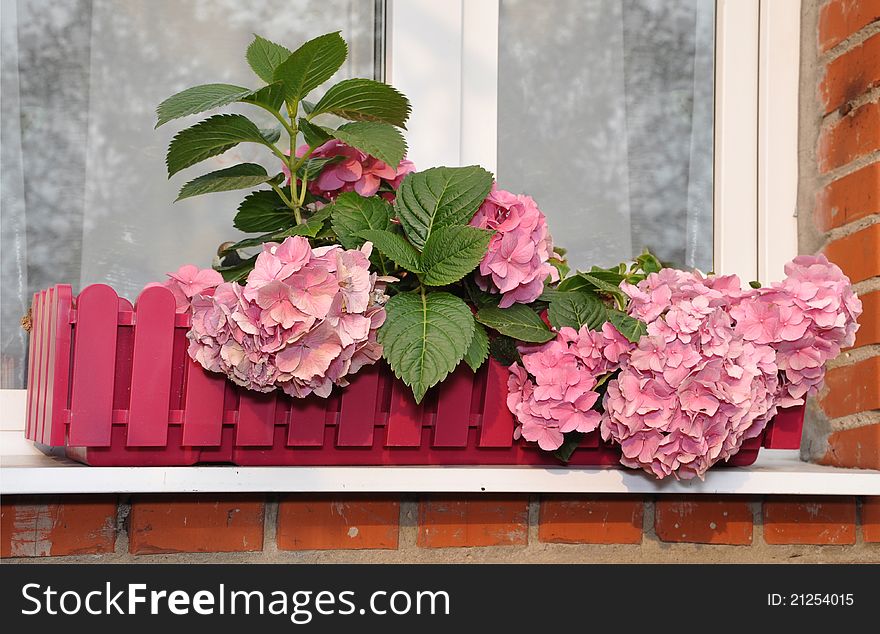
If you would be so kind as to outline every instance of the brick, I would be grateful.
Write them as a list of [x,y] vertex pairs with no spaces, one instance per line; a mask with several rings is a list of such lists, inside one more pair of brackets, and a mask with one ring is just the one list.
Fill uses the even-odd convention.
[[356,496],[337,497],[295,496],[279,502],[277,525],[277,547],[282,550],[382,549],[396,549],[398,545],[399,523],[399,501],[389,499],[373,499]]
[[820,10],[818,31],[819,47],[821,52],[826,52],[866,26],[880,18],[880,0],[832,0],[822,6]]
[[5,496],[0,505],[0,557],[36,557],[112,553],[115,547],[116,535],[116,497],[97,496],[33,497]]
[[857,347],[880,343],[880,291],[875,291],[860,296],[863,308],[863,312],[858,321],[860,325],[860,327],[856,334],[855,342],[853,347]]
[[870,496],[862,499],[861,508],[861,516],[862,536],[864,541],[874,543],[880,542],[880,496]]
[[663,498],[655,503],[655,531],[659,539],[666,542],[682,542],[712,544],[726,544],[747,545],[752,543],[753,525],[753,512],[748,502],[740,498],[725,496],[713,497],[709,499],[701,496],[682,496],[673,498]]
[[855,542],[856,503],[853,497],[827,497],[806,498],[791,496],[782,496],[765,500],[763,508],[764,539],[767,544],[811,544],[822,545],[851,544]]
[[528,541],[528,499],[524,497],[481,496],[441,496],[421,501],[419,505],[418,533],[417,542],[419,546],[429,548],[526,545]]
[[880,162],[876,162],[832,182],[818,193],[815,214],[817,227],[822,231],[827,231],[833,228],[842,226],[875,213],[880,213]]
[[643,506],[642,500],[634,500],[630,497],[606,497],[595,499],[586,499],[574,496],[555,496],[541,501],[539,517],[539,541],[547,543],[561,543],[637,544],[642,542]]
[[830,260],[837,264],[850,279],[854,283],[876,276],[880,274],[880,224],[875,224],[831,242],[825,247],[824,252]]
[[826,114],[843,106],[845,110],[849,103],[874,87],[880,85],[880,33],[869,38],[862,43],[843,53],[826,65],[825,72],[819,86],[820,101]]
[[822,464],[851,468],[880,469],[880,423],[876,424],[865,425],[832,433],[827,438],[828,448],[827,452],[818,462]]
[[227,552],[260,551],[263,546],[264,503],[262,499],[252,496],[199,494],[180,496],[145,496],[136,498],[132,501],[130,517],[130,553],[137,554],[173,553],[184,552]]
[[821,400],[821,407],[830,418],[835,418],[873,409],[880,409],[880,357],[873,357],[860,362],[834,368],[828,371],[825,378],[829,393]]
[[825,173],[845,165],[880,148],[880,102],[870,102],[856,109],[836,121],[823,126],[818,139],[818,162],[820,172]]

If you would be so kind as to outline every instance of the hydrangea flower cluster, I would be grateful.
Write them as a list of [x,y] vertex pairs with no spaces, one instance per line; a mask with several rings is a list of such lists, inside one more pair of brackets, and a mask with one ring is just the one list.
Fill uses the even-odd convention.
[[200,269],[194,265],[183,265],[177,272],[167,274],[168,279],[163,283],[148,283],[145,288],[160,286],[170,290],[175,299],[177,313],[185,313],[190,310],[192,298],[198,295],[216,287],[223,282],[222,274],[212,269]]
[[597,382],[607,373],[617,368],[620,359],[633,345],[606,321],[601,331],[591,331],[586,326],[577,331],[568,327],[561,328],[555,340],[541,346],[522,347],[523,368],[517,364],[512,365],[508,385],[507,405],[518,421],[514,437],[536,442],[543,450],[554,450],[563,444],[563,434],[571,431],[590,432],[599,426],[601,413],[593,407],[598,401]]
[[558,281],[558,270],[547,262],[553,256],[553,244],[544,215],[530,196],[512,194],[493,185],[492,190],[474,216],[470,224],[477,227],[496,230],[488,246],[488,252],[482,260],[475,278],[481,290],[503,294],[498,307],[506,308],[516,303],[528,303],[537,299],[543,291],[545,280]]
[[[646,470],[659,478],[671,475],[685,479],[703,476],[710,466],[735,454],[745,440],[759,435],[779,407],[799,405],[822,384],[825,362],[854,341],[861,305],[844,274],[823,256],[800,256],[786,266],[786,279],[767,288],[743,290],[737,276],[709,276],[667,268],[651,274],[637,285],[620,284],[630,299],[628,313],[647,323],[647,333],[635,346],[622,338],[610,338],[608,322],[601,333],[579,332],[578,337],[596,347],[588,358],[605,360],[592,365],[568,351],[574,334],[563,327],[555,340],[541,347],[523,349],[523,366],[511,366],[508,405],[519,421],[518,434],[548,450],[561,446],[564,432],[594,430],[598,420],[602,436],[621,445],[623,465]],[[604,374],[620,370],[609,382],[601,409],[595,410],[594,387]],[[578,407],[588,404],[592,411],[583,413]],[[578,363],[567,360],[566,354],[576,356]]]
[[258,391],[267,392],[279,387],[291,396],[304,397],[311,393],[327,398],[334,385],[347,386],[347,377],[381,358],[381,348],[376,339],[377,330],[385,320],[383,282],[369,271],[370,242],[358,250],[346,250],[339,246],[312,248],[305,237],[289,237],[282,243],[265,243],[245,286],[234,283],[221,283],[212,291],[205,289],[192,297],[192,326],[189,332],[189,355],[209,371],[223,373],[237,384]]
[[623,465],[644,469],[660,478],[673,474],[685,479],[703,475],[710,466],[735,454],[744,440],[758,435],[776,412],[777,370],[774,350],[769,346],[747,341],[736,331],[728,310],[729,300],[722,292],[703,283],[701,276],[677,271],[678,287],[657,287],[652,291],[677,298],[664,313],[648,324],[648,333],[622,362],[620,374],[609,384],[604,403],[606,413],[601,426],[602,437],[621,444]]
[[828,262],[824,255],[797,257],[785,267],[786,279],[767,288],[759,289],[732,308],[731,313],[737,324],[737,329],[747,341],[770,344],[776,350],[780,376],[779,405],[784,407],[802,404],[806,396],[815,392],[822,386],[825,362],[839,355],[841,348],[853,345],[858,327],[857,319],[862,311],[862,304],[851,288],[849,280],[837,266]]
[[[377,194],[382,183],[386,183],[395,192],[406,174],[415,171],[415,166],[411,161],[404,159],[395,169],[384,162],[338,140],[333,139],[314,149],[310,158],[319,159],[338,158],[337,162],[330,163],[325,166],[316,180],[309,182],[308,189],[312,194],[333,200],[341,193],[353,191],[364,197],[369,197]],[[297,157],[303,157],[308,150],[308,145],[301,145],[296,152]],[[289,183],[291,170],[282,161],[282,169]],[[393,200],[395,195],[391,192],[380,194],[388,200]]]

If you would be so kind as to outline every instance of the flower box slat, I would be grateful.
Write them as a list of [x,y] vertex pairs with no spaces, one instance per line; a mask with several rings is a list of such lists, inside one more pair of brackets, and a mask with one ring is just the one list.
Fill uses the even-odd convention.
[[73,355],[73,367],[71,393],[71,412],[68,433],[69,445],[96,446],[110,446],[114,392],[117,376],[116,369],[119,298],[113,289],[104,285],[93,285],[84,289],[77,298],[77,319]]
[[159,288],[148,288],[142,292],[135,307],[134,336],[131,385],[138,388],[131,391],[128,421],[127,446],[165,446],[167,441],[169,417],[167,416],[170,400],[175,314],[175,304],[173,298]]
[[224,402],[227,381],[222,375],[206,372],[197,362],[191,361],[186,366],[186,380],[183,422],[183,444],[193,446],[219,446],[221,442]]
[[[513,440],[514,420],[506,405],[508,370],[491,359],[475,374],[462,365],[441,385],[432,389],[422,404],[416,405],[408,388],[382,363],[361,369],[345,389],[336,388],[329,398],[293,399],[280,392],[261,394],[234,385],[221,375],[209,373],[186,355],[189,315],[174,315],[174,300],[166,288],[145,289],[134,307],[105,285],[88,286],[74,301],[68,286],[57,286],[34,296],[30,358],[27,436],[43,444],[65,448],[70,457],[92,465],[167,466],[233,462],[242,465],[531,465],[560,466],[558,460],[533,445]],[[753,463],[762,445],[773,448],[794,448],[799,442],[804,408],[782,410],[761,436],[748,440],[728,464],[745,465]],[[619,449],[605,442],[596,431],[585,435],[570,465],[618,465]]]
[[238,412],[238,420],[236,426],[235,444],[246,446],[271,447],[274,442],[275,432],[277,399],[275,394],[270,393],[266,394],[254,392],[242,392],[239,399]]

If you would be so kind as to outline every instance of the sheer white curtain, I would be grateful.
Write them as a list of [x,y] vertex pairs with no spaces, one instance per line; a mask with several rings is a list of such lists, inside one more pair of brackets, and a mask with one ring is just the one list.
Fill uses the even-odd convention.
[[[174,132],[201,119],[198,115],[154,130],[156,105],[172,93],[199,83],[224,82],[246,86],[258,84],[243,57],[254,32],[292,47],[323,33],[339,29],[350,46],[349,58],[339,77],[374,76],[377,26],[382,3],[365,0],[20,0],[2,1],[2,249],[0,352],[2,359],[2,388],[23,387],[27,338],[18,326],[34,291],[56,283],[71,283],[75,290],[94,282],[111,283],[121,295],[133,298],[144,285],[189,262],[208,267],[219,243],[237,236],[230,223],[244,192],[213,194],[172,204],[181,184],[193,176],[243,160],[265,162],[265,154],[245,145],[168,180],[164,164],[164,152]],[[238,109],[268,128],[272,118],[257,109]]]
[[711,269],[713,229],[712,188],[714,64],[714,0],[546,0],[538,4],[529,0],[500,0],[498,180],[503,188],[530,193],[549,217],[556,243],[569,249],[569,258],[575,266],[609,265],[636,254],[646,247],[676,265]]

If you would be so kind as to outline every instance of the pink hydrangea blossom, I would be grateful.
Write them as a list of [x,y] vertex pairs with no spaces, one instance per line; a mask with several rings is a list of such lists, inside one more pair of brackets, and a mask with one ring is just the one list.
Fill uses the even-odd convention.
[[806,396],[816,393],[824,381],[824,366],[827,361],[837,356],[842,348],[853,345],[858,325],[857,320],[862,310],[861,302],[852,290],[849,280],[837,266],[829,262],[824,255],[812,256],[803,255],[796,258],[785,267],[786,278],[768,288],[762,288],[743,298],[730,311],[737,324],[737,329],[747,341],[768,342],[776,351],[780,374],[779,405],[784,407],[802,404]]
[[482,290],[503,295],[498,306],[505,308],[515,303],[528,303],[534,301],[543,291],[545,281],[548,277],[553,281],[559,280],[558,271],[548,261],[553,255],[553,244],[544,215],[530,196],[516,195],[493,186],[491,191],[474,216],[470,224],[477,227],[492,229],[496,232],[490,241],[487,253],[480,263],[475,281]]
[[189,355],[208,370],[223,373],[236,383],[253,390],[267,392],[279,387],[292,396],[304,397],[314,393],[323,398],[329,395],[334,385],[346,386],[348,376],[381,358],[381,347],[377,342],[377,331],[385,319],[384,282],[369,272],[370,242],[357,250],[346,250],[337,245],[313,249],[304,237],[289,237],[282,243],[265,243],[244,286],[234,283],[222,283],[193,296]]
[[514,363],[510,368],[507,405],[518,421],[514,437],[536,442],[543,450],[556,450],[563,442],[563,434],[571,431],[588,432],[597,428],[602,414],[594,408],[600,395],[595,388],[602,377],[615,369],[623,351],[633,346],[609,323],[604,323],[602,331],[591,331],[585,326],[578,331],[566,327],[559,330],[556,339],[540,346],[522,347],[523,366]]
[[174,273],[167,273],[168,279],[163,283],[149,283],[145,288],[157,286],[168,288],[176,300],[176,313],[186,313],[190,308],[192,298],[197,295],[215,287],[223,282],[222,275],[213,269],[200,269],[194,265],[183,265]]
[[[340,141],[333,139],[316,148],[309,158],[339,158],[338,161],[330,163],[323,168],[317,179],[308,183],[308,189],[312,194],[333,200],[341,193],[353,191],[365,197],[377,195],[383,182],[396,192],[406,174],[415,171],[415,165],[410,161],[405,159],[395,168]],[[303,157],[308,150],[308,145],[301,145],[296,152],[296,157]],[[289,183],[290,171],[286,164],[282,163],[282,169]],[[384,192],[380,195],[393,202],[394,196],[393,192]]]

